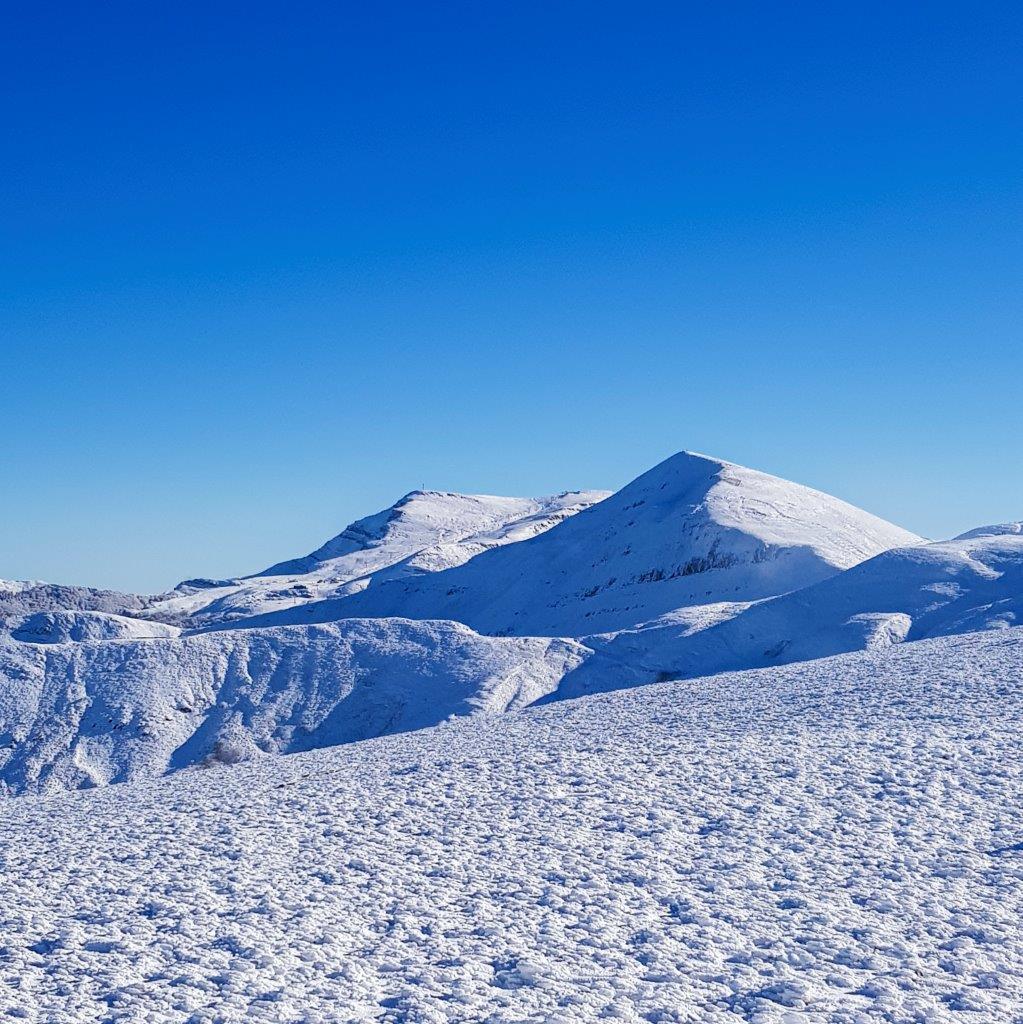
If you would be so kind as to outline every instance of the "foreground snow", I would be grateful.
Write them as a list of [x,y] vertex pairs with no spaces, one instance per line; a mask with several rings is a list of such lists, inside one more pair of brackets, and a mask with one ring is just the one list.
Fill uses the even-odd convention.
[[1023,629],[1008,628],[788,666],[597,696],[514,715],[468,719],[421,732],[103,790],[4,804],[0,1009],[13,1018],[53,1022],[126,1021],[630,1021],[889,1022],[1014,1021],[1023,1016],[1023,823],[1023,769],[1018,754],[1018,724],[1023,713]]

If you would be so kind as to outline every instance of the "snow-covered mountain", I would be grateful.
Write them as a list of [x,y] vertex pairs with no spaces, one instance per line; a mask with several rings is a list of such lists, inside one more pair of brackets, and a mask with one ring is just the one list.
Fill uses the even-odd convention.
[[168,595],[145,597],[41,584],[7,585],[0,594],[0,785],[8,795],[105,784],[215,763],[321,747],[600,691],[891,646],[928,637],[1008,627],[1023,621],[1023,537],[1018,522],[974,530],[953,541],[933,545],[825,494],[720,460],[682,452],[607,498],[602,492],[568,492],[545,500],[412,492],[390,509],[354,524],[315,552],[237,581],[190,580]]
[[190,580],[150,604],[145,615],[185,625],[227,624],[243,618],[286,609],[314,601],[358,593],[376,580],[392,580],[454,567],[491,548],[514,543],[533,537],[608,496],[609,491],[566,492],[545,498],[515,498],[430,491],[412,491],[389,508],[354,523],[309,555],[276,564],[243,580]]
[[298,604],[280,613],[260,616],[251,625],[328,621],[346,616],[394,616],[455,619],[491,635],[578,636],[633,626],[680,607],[762,599],[812,584],[888,548],[920,541],[916,536],[826,494],[724,461],[684,452],[660,464],[608,498],[582,510],[531,539],[486,550],[467,561],[429,575],[367,578],[365,586],[324,601]]
[[1023,628],[935,640],[804,664],[607,694],[514,715],[474,718],[358,744],[107,789],[9,802],[0,836],[5,898],[0,903],[0,1017],[49,1024],[96,1022],[443,1022],[869,1024],[1019,1021],[1023,1001],[1023,916],[1020,721],[1023,717]]

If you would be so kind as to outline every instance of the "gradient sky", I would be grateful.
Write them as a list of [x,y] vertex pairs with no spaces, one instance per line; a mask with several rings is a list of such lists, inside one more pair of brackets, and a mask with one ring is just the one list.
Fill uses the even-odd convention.
[[679,448],[704,451],[819,487],[931,537],[1023,515],[1020,427],[1023,392],[1023,26],[1018,5],[515,4],[182,4],[17,5],[7,8],[0,51],[3,103],[0,245],[0,576],[155,590],[192,575],[236,575],[303,552],[414,487],[531,495],[578,487],[617,487]]

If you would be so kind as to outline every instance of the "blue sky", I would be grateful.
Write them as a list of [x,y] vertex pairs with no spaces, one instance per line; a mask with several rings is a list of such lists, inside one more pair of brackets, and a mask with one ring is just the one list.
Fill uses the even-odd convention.
[[0,184],[0,466],[6,497],[0,517],[0,575],[155,590],[190,575],[236,575],[303,552],[414,487],[520,494],[620,485],[681,447],[704,451],[814,485],[932,537],[1023,515],[1019,428],[1023,381],[1021,14],[1010,5],[350,4],[233,5],[27,5],[8,14],[0,55],[6,109]]

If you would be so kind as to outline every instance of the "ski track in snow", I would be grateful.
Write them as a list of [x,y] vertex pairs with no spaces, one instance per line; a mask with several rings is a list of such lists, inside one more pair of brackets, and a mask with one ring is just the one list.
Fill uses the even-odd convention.
[[931,640],[826,660],[600,695],[509,716],[464,719],[436,728],[342,747],[50,798],[29,797],[4,804],[0,1007],[6,1018],[51,1022],[405,1022],[748,1021],[766,1024],[1023,1020],[1023,821],[1018,726],[1023,710],[1023,628]]

